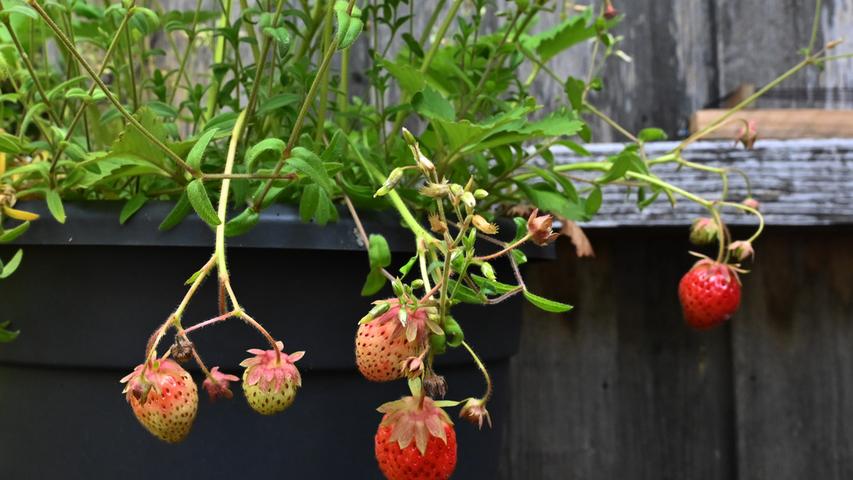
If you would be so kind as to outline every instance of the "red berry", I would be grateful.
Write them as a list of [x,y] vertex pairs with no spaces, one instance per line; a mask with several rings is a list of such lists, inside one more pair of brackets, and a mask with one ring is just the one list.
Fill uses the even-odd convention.
[[132,373],[123,378],[121,382],[127,382],[124,391],[136,417],[149,432],[166,442],[175,443],[182,441],[189,433],[197,412],[198,400],[197,388],[190,374],[174,361],[170,359],[153,361],[146,368],[142,365],[137,366]]
[[445,412],[434,404],[431,398],[425,397],[422,402],[413,397],[405,397],[398,401],[385,404],[378,410],[385,414],[375,436],[375,455],[382,473],[389,480],[447,480],[455,469],[457,458],[457,449],[456,436],[451,421]]
[[714,327],[728,320],[739,307],[741,295],[741,286],[737,273],[728,265],[705,259],[696,263],[682,278],[679,285],[679,297],[686,322],[693,327],[699,329],[706,329]]

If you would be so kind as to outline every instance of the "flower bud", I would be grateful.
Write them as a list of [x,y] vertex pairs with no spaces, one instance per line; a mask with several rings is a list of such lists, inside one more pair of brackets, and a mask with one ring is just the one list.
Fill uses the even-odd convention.
[[412,146],[417,144],[417,141],[414,136],[407,128],[403,127],[402,130],[402,135],[404,139],[408,145]]
[[480,215],[474,215],[472,218],[472,223],[476,229],[486,234],[492,235],[498,233],[498,227],[496,224],[488,222],[485,218]]
[[539,211],[537,207],[530,215],[527,222],[528,233],[531,235],[531,240],[539,246],[544,246],[550,244],[558,238],[559,234],[552,231],[553,217],[550,215],[537,216]]
[[470,192],[466,191],[461,195],[461,199],[465,206],[473,209],[476,205],[476,201],[473,194]]
[[485,421],[491,429],[492,426],[491,419],[484,400],[481,399],[469,398],[460,412],[460,418],[478,426],[481,430],[484,422]]
[[423,361],[421,357],[416,357],[412,356],[401,362],[401,373],[408,378],[414,378],[419,377],[423,374],[424,370],[424,365]]
[[702,217],[693,222],[690,233],[690,242],[696,245],[706,245],[711,243],[716,240],[718,233],[718,226],[714,220],[706,217]]
[[229,382],[240,380],[237,376],[223,373],[219,371],[219,367],[215,366],[210,371],[210,376],[204,380],[202,386],[207,392],[212,402],[213,401],[219,398],[231,399],[234,396],[229,387]]
[[179,363],[185,363],[192,359],[193,355],[192,356],[194,345],[189,339],[182,335],[176,336],[173,344],[170,348],[170,354],[173,359]]
[[433,198],[440,198],[446,196],[450,190],[449,186],[445,183],[433,183],[429,182],[420,189],[420,193],[425,196]]
[[428,218],[430,225],[431,230],[436,233],[441,234],[445,233],[448,229],[447,225],[443,222],[437,214],[429,214]]
[[476,189],[473,194],[475,198],[479,200],[485,198],[489,195],[487,191],[483,189]]
[[436,374],[434,372],[430,372],[423,380],[423,388],[425,393],[432,398],[444,398],[447,391],[447,383],[444,377]]
[[746,124],[739,129],[736,144],[740,143],[744,145],[745,149],[752,150],[758,137],[757,133],[756,122],[753,120],[749,120]]
[[754,250],[750,242],[746,241],[735,241],[730,244],[728,248],[731,252],[733,257],[739,261],[743,261],[749,258],[754,257]]
[[481,272],[485,278],[490,279],[488,280],[496,281],[496,275],[494,269],[491,264],[487,262],[483,262],[481,266],[480,265]]
[[404,171],[402,168],[398,167],[391,171],[384,184],[380,188],[374,195],[374,198],[384,196],[394,189],[397,185],[402,180]]
[[756,210],[759,210],[760,206],[760,202],[754,198],[750,197],[744,200],[743,200],[742,204],[748,207],[752,208]]

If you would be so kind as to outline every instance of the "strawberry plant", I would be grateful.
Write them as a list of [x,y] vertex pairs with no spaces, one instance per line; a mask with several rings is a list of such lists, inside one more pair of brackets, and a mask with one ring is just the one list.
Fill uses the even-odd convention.
[[[612,30],[623,20],[610,0],[598,6],[573,6],[546,0],[517,0],[499,8],[490,0],[439,0],[429,10],[416,0],[334,1],[219,2],[209,11],[199,1],[191,11],[165,11],[157,0],[103,4],[79,0],[3,0],[0,4],[0,90],[0,243],[12,242],[39,216],[15,205],[22,200],[44,201],[54,221],[66,222],[64,203],[97,200],[124,202],[119,221],[124,224],[153,200],[169,200],[175,205],[159,226],[168,232],[193,212],[211,227],[212,254],[187,282],[187,292],[149,338],[139,366],[125,378],[127,400],[145,429],[169,443],[186,438],[196,414],[197,388],[180,363],[194,361],[204,374],[203,387],[212,398],[232,398],[229,382],[239,381],[250,407],[261,414],[281,413],[295,401],[303,380],[296,365],[306,352],[285,353],[285,345],[249,313],[253,306],[241,304],[226,259],[228,238],[244,234],[262,221],[262,212],[274,203],[293,203],[303,221],[323,225],[351,215],[370,259],[361,293],[372,298],[389,285],[393,296],[375,301],[354,328],[355,364],[366,379],[378,382],[406,379],[411,395],[386,405],[374,446],[381,471],[389,478],[448,478],[456,462],[455,432],[445,408],[460,407],[460,417],[481,427],[492,422],[487,407],[493,390],[488,370],[464,335],[465,320],[454,315],[458,303],[493,305],[518,295],[545,312],[564,313],[572,307],[529,291],[520,267],[527,259],[522,247],[548,245],[562,233],[574,239],[580,255],[590,253],[578,223],[591,219],[600,208],[606,186],[619,184],[636,194],[638,209],[660,199],[693,201],[707,209],[709,217],[695,222],[690,239],[719,246],[717,260],[703,259],[683,279],[679,292],[688,323],[703,329],[723,322],[736,310],[740,294],[739,273],[764,225],[755,199],[729,199],[728,177],[741,171],[688,162],[684,148],[728,122],[732,115],[796,72],[826,62],[835,43],[805,50],[803,61],[665,155],[649,158],[643,145],[666,137],[659,128],[629,132],[594,106],[595,92],[607,86],[600,76],[604,63],[626,58]],[[206,366],[191,339],[195,331],[228,321],[245,323],[264,339],[266,347],[251,349],[241,377]],[[484,395],[457,401],[443,399],[449,388],[434,359],[457,347],[467,352],[484,376]],[[591,141],[588,117],[600,117],[627,139],[623,151],[603,161],[554,162],[554,149],[562,148],[589,157],[581,142]],[[358,211],[387,209],[411,232],[413,256],[396,270],[386,239],[363,228]],[[654,171],[661,164],[712,172],[721,178],[720,198],[707,199],[661,179]],[[591,67],[584,78],[558,78],[547,65],[567,50],[592,45]],[[185,313],[191,300],[211,275],[219,292],[219,316],[191,324]],[[541,106],[530,89],[540,76],[549,76],[566,87],[563,101]],[[760,226],[749,239],[734,241],[722,218],[737,212],[757,217]],[[12,274],[23,259],[21,251],[0,265],[0,280]],[[758,135],[749,123],[739,139],[750,148]],[[350,82],[355,72],[367,80],[367,91],[357,93]],[[497,279],[496,262],[507,262],[512,277]],[[536,29],[539,18],[557,15],[555,27]],[[0,341],[9,341],[17,334],[0,322]],[[355,50],[367,51],[367,63],[355,65]],[[500,218],[513,227],[498,237]]]

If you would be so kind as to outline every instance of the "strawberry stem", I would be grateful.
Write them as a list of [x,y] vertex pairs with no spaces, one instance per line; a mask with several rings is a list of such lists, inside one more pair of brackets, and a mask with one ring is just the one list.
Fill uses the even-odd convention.
[[466,349],[471,356],[483,375],[486,383],[486,391],[483,396],[481,400],[485,403],[490,398],[493,391],[492,381],[488,372],[485,366],[478,356],[467,342],[462,341],[461,345]]
[[726,230],[719,212],[713,204],[709,209],[718,228],[718,253],[716,261],[720,263],[724,261],[726,250]]

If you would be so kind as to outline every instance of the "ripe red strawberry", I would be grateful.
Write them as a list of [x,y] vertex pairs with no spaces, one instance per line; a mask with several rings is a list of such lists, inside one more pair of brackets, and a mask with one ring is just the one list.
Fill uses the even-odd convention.
[[706,258],[696,263],[682,278],[679,285],[679,297],[686,322],[693,327],[699,329],[707,329],[718,325],[728,320],[739,307],[741,295],[741,286],[737,273],[729,266]]
[[449,479],[455,468],[457,459],[457,448],[456,437],[452,422],[447,414],[428,397],[420,399],[413,397],[404,397],[397,401],[384,404],[378,410],[385,414],[375,436],[375,455],[381,471],[388,480],[444,480]]
[[[294,402],[297,389],[302,386],[300,374],[294,363],[304,356],[304,351],[296,352],[289,355],[282,352],[277,359],[276,350],[251,349],[247,351],[255,355],[239,364],[247,369],[243,372],[243,380],[242,385],[245,397],[251,408],[264,415],[270,415],[283,411]],[[277,345],[280,351],[283,349],[283,343],[279,341]]]
[[383,382],[399,379],[404,375],[400,364],[410,357],[418,356],[425,346],[428,337],[429,329],[427,325],[428,313],[426,308],[406,309],[406,327],[401,322],[399,316],[400,307],[398,300],[395,298],[381,301],[389,304],[390,308],[380,316],[358,327],[355,342],[356,363],[363,376],[370,381]]
[[122,378],[121,383],[127,383],[123,391],[137,418],[148,431],[159,438],[170,443],[180,442],[188,435],[197,412],[198,400],[197,388],[190,374],[174,361],[170,359],[151,361],[146,368],[142,365],[137,366],[132,373]]

